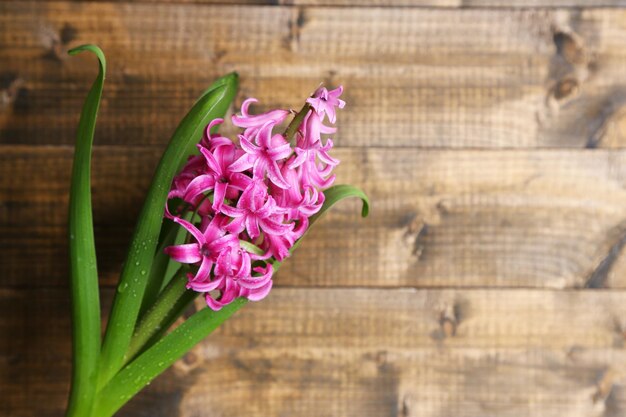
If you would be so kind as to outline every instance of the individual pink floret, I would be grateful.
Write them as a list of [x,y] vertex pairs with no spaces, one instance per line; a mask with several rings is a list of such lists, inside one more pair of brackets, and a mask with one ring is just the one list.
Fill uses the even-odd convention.
[[293,224],[286,224],[282,223],[283,216],[287,210],[278,206],[272,196],[268,195],[266,186],[259,181],[253,181],[244,191],[239,199],[236,207],[231,207],[227,205],[223,205],[221,209],[224,214],[233,218],[232,222],[226,226],[226,230],[235,234],[239,234],[245,230],[250,239],[254,240],[262,234],[281,235],[286,233],[293,228]]
[[336,108],[344,109],[345,102],[339,98],[343,91],[343,87],[341,86],[333,90],[329,91],[324,87],[318,88],[311,98],[307,99],[306,102],[310,104],[321,118],[325,115],[328,117],[330,123],[334,124],[336,121]]
[[264,179],[266,173],[270,181],[279,187],[284,188],[289,188],[289,184],[285,180],[280,171],[279,163],[286,158],[290,156],[293,152],[289,144],[282,135],[271,133],[274,126],[273,122],[268,122],[259,130],[256,136],[256,144],[242,134],[240,137],[240,145],[245,152],[242,156],[228,168],[234,172],[242,172],[252,168],[253,179]]

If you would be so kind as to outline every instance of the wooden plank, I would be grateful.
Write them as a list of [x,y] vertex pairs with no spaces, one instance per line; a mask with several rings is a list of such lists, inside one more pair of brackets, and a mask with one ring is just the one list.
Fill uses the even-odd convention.
[[[370,195],[373,204],[370,219],[360,220],[356,201],[342,203],[317,224],[295,255],[282,267],[276,283],[281,286],[468,287],[496,286],[501,287],[573,288],[586,286],[621,288],[626,287],[626,258],[623,253],[626,240],[626,151],[589,150],[553,151],[449,151],[402,149],[342,149],[334,153],[342,162],[336,171],[340,182],[359,185]],[[72,149],[55,147],[0,147],[0,264],[4,265],[1,286],[54,286],[66,283],[65,220]],[[122,263],[129,236],[160,151],[157,147],[97,147],[94,158],[93,190],[99,263],[104,283],[112,286]]]
[[109,59],[109,71],[98,131],[101,144],[163,144],[198,94],[218,75],[235,69],[241,74],[242,88],[237,103],[247,96],[256,96],[262,101],[259,111],[275,106],[299,108],[302,99],[322,81],[330,86],[345,84],[348,107],[342,112],[336,142],[340,146],[516,148],[547,147],[624,147],[624,77],[626,29],[626,11],[609,9],[502,9],[467,9],[275,7],[111,3],[39,2],[3,2],[0,7],[0,144],[71,144],[81,103],[95,73],[91,57],[68,58],[63,51],[85,41],[101,44]]
[[[174,416],[207,415],[234,416],[247,415],[280,416],[383,416],[468,417],[537,415],[553,417],[623,416],[626,411],[626,354],[623,348],[626,311],[626,292],[612,291],[452,290],[277,289],[263,302],[251,304],[238,313],[132,402],[120,416]],[[70,362],[69,325],[66,291],[54,290],[18,291],[0,290],[0,381],[5,415],[24,417],[60,415],[65,401]]]
[[[422,7],[463,8],[482,7],[514,9],[519,8],[583,7],[587,8],[596,7],[626,7],[626,1],[622,0],[496,0],[177,0],[141,0],[142,2],[151,3],[187,3],[221,5],[240,5],[305,6],[356,7]],[[111,0],[115,2],[125,2],[128,0]],[[72,0],[76,2],[85,2],[89,0]],[[38,0],[43,2],[57,0]]]

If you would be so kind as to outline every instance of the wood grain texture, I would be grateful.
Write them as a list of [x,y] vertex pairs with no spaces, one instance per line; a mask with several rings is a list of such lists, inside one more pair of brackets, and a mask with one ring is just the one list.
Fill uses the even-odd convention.
[[[626,151],[437,151],[345,148],[334,152],[343,161],[336,172],[340,182],[361,186],[372,199],[371,217],[361,221],[356,201],[342,203],[317,224],[293,258],[283,266],[276,283],[283,286],[468,287],[537,287],[542,288],[625,287],[626,199]],[[3,266],[2,286],[57,286],[66,283],[66,256],[65,220],[72,149],[58,147],[0,146],[0,262]],[[103,283],[111,285],[116,281],[134,222],[160,152],[159,148],[98,147],[94,157],[93,190],[98,254]]]
[[[622,0],[134,0],[135,2],[156,3],[182,3],[224,5],[257,5],[280,6],[316,6],[339,7],[403,7],[456,8],[487,7],[496,9],[503,8],[509,9],[524,8],[585,7],[626,7],[626,1]],[[127,2],[130,0],[110,0],[114,2]],[[93,0],[71,0],[75,2],[85,2]],[[59,1],[57,0],[39,0],[43,1]]]
[[67,58],[66,49],[88,41],[102,45],[110,62],[94,154],[93,191],[99,264],[106,312],[135,220],[160,153],[176,125],[198,95],[217,76],[237,69],[243,83],[236,105],[250,95],[262,100],[255,112],[278,106],[297,108],[318,82],[346,87],[347,108],[340,114],[335,155],[343,161],[337,172],[340,182],[362,186],[373,201],[370,219],[360,220],[356,201],[342,203],[317,224],[294,256],[283,265],[269,299],[247,306],[129,404],[119,416],[294,417],[624,417],[626,411],[626,149],[626,13],[624,0],[335,0],[188,0],[190,1],[2,1],[0,9],[0,416],[51,417],[63,414],[70,377],[70,336],[66,257],[66,215],[72,148],[80,107],[95,74],[95,63],[88,57]]
[[[626,311],[626,294],[622,291],[452,290],[276,289],[265,302],[248,305],[130,403],[120,416],[277,416],[292,415],[317,417],[326,416],[514,417],[528,415],[555,417],[623,416],[626,411],[626,354],[623,348]],[[60,415],[66,396],[70,359],[68,311],[66,290],[37,290],[30,293],[0,289],[0,332],[12,336],[0,339],[0,385],[4,415],[16,417],[38,417]]]
[[624,147],[626,130],[624,82],[626,27],[626,11],[611,9],[467,9],[280,7],[185,5],[137,3],[3,2],[0,6],[0,144],[71,144],[80,104],[95,73],[89,57],[67,58],[66,48],[90,41],[103,46],[110,63],[98,131],[101,144],[164,144],[177,123],[200,92],[217,76],[236,69],[242,76],[241,98],[252,95],[261,99],[260,110],[276,106],[299,108],[303,99],[322,81],[331,86],[345,84],[348,106],[340,118],[339,146],[422,147],[453,148]]

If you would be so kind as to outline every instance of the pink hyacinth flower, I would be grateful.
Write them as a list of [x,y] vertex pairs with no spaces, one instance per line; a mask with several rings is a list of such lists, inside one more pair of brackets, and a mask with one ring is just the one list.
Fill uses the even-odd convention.
[[236,298],[240,296],[241,289],[237,283],[232,280],[220,280],[220,285],[217,289],[219,290],[220,294],[218,298],[214,298],[210,292],[205,293],[205,300],[209,308],[215,311],[218,311],[225,306],[231,303]]
[[[302,173],[303,183],[313,186],[322,188],[326,188],[331,185],[334,180],[334,176],[326,177],[335,166],[340,162],[328,154],[333,145],[332,139],[328,139],[326,145],[322,145],[321,138],[321,130],[322,123],[320,118],[315,112],[311,112],[308,116],[301,131],[295,150],[297,156],[290,164],[290,168],[302,167]],[[319,160],[322,164],[317,164]]]
[[203,173],[205,172],[206,166],[202,156],[196,155],[190,157],[179,174],[174,179],[169,193],[168,194],[168,199],[177,198],[183,198],[187,187],[192,180]]
[[273,122],[268,122],[261,128],[256,136],[257,146],[244,136],[240,136],[240,144],[246,154],[242,156],[228,168],[233,172],[242,172],[251,168],[255,179],[264,179],[266,172],[270,181],[280,188],[289,188],[289,184],[286,182],[281,173],[277,162],[291,156],[292,150],[289,144],[281,134],[272,135],[272,130],[274,126]]
[[[218,214],[211,219],[205,218],[203,231],[200,230],[190,222],[177,217],[171,216],[171,219],[186,229],[197,242],[178,245],[165,248],[165,253],[178,262],[186,264],[200,264],[196,274],[190,276],[190,281],[194,282],[203,283],[207,282],[210,278],[210,274],[214,263],[218,260],[221,252],[239,244],[237,237],[233,235],[227,234],[223,227],[226,221],[222,215]],[[203,290],[206,291],[210,290],[210,285]]]
[[314,187],[303,183],[300,171],[292,167],[293,163],[293,158],[286,161],[281,170],[286,180],[290,185],[289,189],[272,188],[271,194],[274,198],[279,206],[288,210],[286,215],[290,219],[298,219],[311,216],[319,211],[324,201],[324,194],[320,192]]
[[243,191],[252,180],[246,175],[231,170],[230,166],[239,155],[233,143],[229,142],[215,147],[213,151],[199,145],[200,152],[204,157],[208,168],[206,174],[198,176],[190,182],[185,191],[184,198],[185,201],[192,201],[198,196],[208,191],[213,191],[213,200],[212,209],[219,210],[222,205],[225,198],[236,198],[239,191]]
[[258,181],[253,181],[244,191],[240,197],[236,207],[231,207],[225,204],[221,209],[222,213],[233,218],[232,222],[225,227],[226,230],[234,234],[238,234],[245,230],[250,238],[253,240],[260,236],[262,231],[267,234],[278,235],[284,234],[293,229],[293,224],[286,224],[282,223],[282,216],[287,211],[277,206],[273,198],[268,195],[266,186]]
[[298,221],[297,225],[293,230],[281,235],[274,235],[266,234],[262,243],[261,246],[265,253],[261,256],[255,255],[251,257],[257,259],[267,259],[272,257],[280,261],[286,258],[290,255],[290,250],[298,239],[301,238],[308,228],[309,222],[307,217],[301,217]]
[[283,122],[289,114],[289,111],[280,109],[274,110],[258,115],[253,115],[249,113],[249,106],[253,103],[259,101],[253,98],[249,98],[242,103],[241,112],[241,116],[233,115],[231,119],[235,126],[246,129],[243,136],[248,138],[257,134],[259,129],[269,122],[277,125]]
[[252,301],[259,301],[266,297],[273,285],[272,277],[273,273],[273,268],[271,264],[268,264],[264,267],[255,267],[254,271],[260,275],[252,277],[246,282],[240,282],[241,289],[239,295],[247,298]]
[[307,101],[321,118],[326,114],[329,120],[333,125],[336,121],[336,115],[335,108],[337,107],[341,109],[345,106],[345,102],[339,98],[343,91],[343,87],[341,86],[333,90],[329,91],[324,87],[320,87]]

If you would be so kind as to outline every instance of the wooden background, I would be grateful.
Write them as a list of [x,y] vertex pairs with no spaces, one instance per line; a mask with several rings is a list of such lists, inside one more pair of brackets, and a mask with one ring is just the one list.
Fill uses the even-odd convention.
[[296,417],[626,417],[626,12],[624,0],[388,0],[145,1],[141,2],[5,1],[0,3],[0,415],[13,417],[60,416],[65,403],[70,369],[69,318],[65,230],[72,145],[80,107],[97,70],[93,56],[67,57],[64,51],[81,43],[98,43],[108,55],[109,67],[96,140],[93,182],[99,261],[107,308],[139,206],[157,160],[174,127],[203,88],[219,75],[237,69],[242,83],[237,105],[248,95],[260,98],[260,111],[275,106],[294,107],[323,80],[328,86],[345,85],[348,105],[340,114],[336,139],[340,181],[363,186],[373,201],[371,218],[360,221],[356,203],[346,203],[324,218],[276,278],[276,288],[267,300],[246,307],[127,406],[119,416]]

